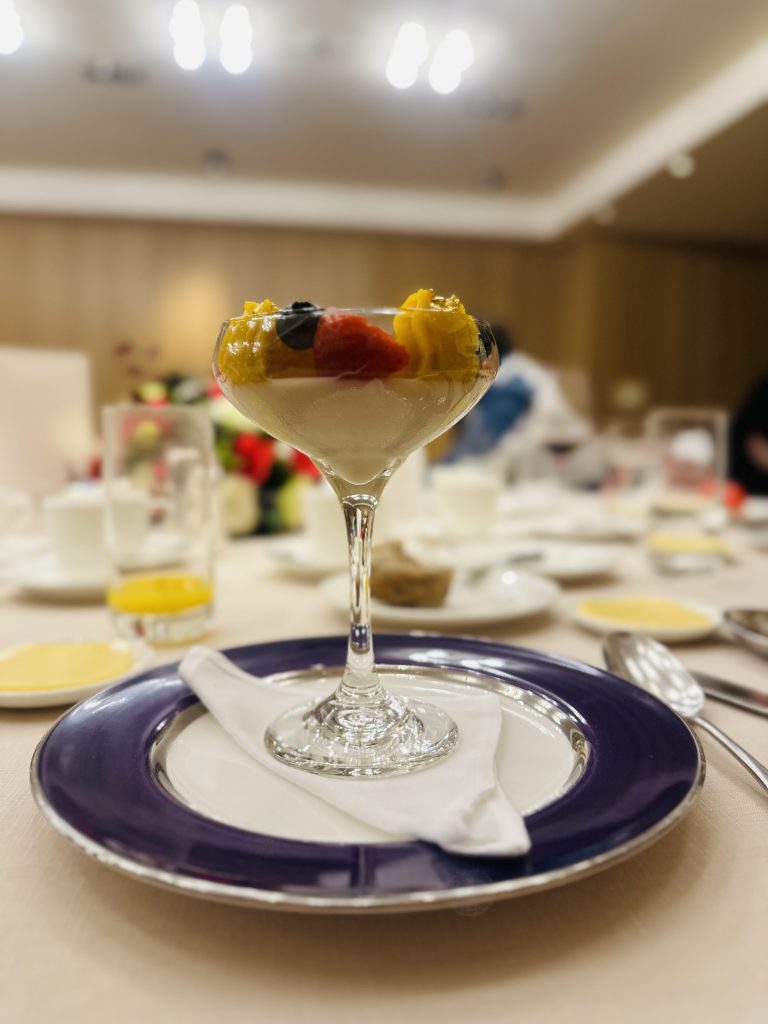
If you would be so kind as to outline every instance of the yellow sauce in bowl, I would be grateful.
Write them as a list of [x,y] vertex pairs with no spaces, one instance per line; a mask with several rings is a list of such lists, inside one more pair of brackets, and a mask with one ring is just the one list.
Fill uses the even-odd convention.
[[647,547],[652,551],[663,554],[709,554],[727,557],[730,553],[730,549],[720,538],[706,535],[663,533],[656,533],[648,536],[646,540]]
[[698,629],[711,625],[711,620],[709,616],[682,603],[667,598],[638,596],[632,597],[585,600],[577,606],[577,612],[584,617],[619,626],[629,626],[636,629]]
[[0,652],[0,692],[36,692],[89,686],[110,681],[128,673],[136,662],[135,653],[125,645],[109,641],[99,642],[39,643],[16,646]]

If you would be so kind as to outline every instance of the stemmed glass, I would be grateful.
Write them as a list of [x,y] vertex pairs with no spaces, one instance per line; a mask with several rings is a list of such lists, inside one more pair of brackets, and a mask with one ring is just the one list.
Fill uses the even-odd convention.
[[371,776],[408,772],[423,768],[449,753],[458,741],[457,727],[448,714],[434,704],[389,693],[377,675],[374,659],[369,602],[374,515],[387,481],[409,454],[438,436],[469,411],[489,387],[498,369],[498,350],[488,325],[468,315],[457,298],[442,299],[427,290],[413,294],[401,308],[360,309],[321,308],[306,302],[279,309],[271,302],[246,303],[244,314],[223,323],[214,355],[214,372],[224,393],[240,411],[268,433],[311,456],[340,499],[348,536],[350,575],[350,626],[345,670],[336,691],[318,703],[293,708],[270,725],[264,738],[268,749],[280,761],[311,772],[340,776]]

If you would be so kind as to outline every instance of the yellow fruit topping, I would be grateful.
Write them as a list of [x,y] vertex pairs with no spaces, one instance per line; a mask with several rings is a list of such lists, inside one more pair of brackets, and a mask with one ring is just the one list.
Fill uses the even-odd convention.
[[265,350],[276,343],[276,331],[274,319],[269,315],[277,312],[278,308],[271,300],[267,299],[259,303],[248,301],[244,303],[243,315],[230,321],[220,345],[218,357],[218,371],[230,384],[245,384],[265,380]]
[[454,379],[476,378],[480,345],[479,332],[476,324],[456,295],[445,298],[436,296],[433,289],[420,289],[407,297],[401,307],[404,312],[395,316],[393,324],[395,339],[409,351],[410,363],[399,375],[412,377],[435,373],[447,374]]
[[237,385],[256,383],[272,378],[314,376],[312,349],[296,349],[282,343],[277,334],[277,314],[280,310],[270,299],[261,302],[245,301],[243,316],[231,320],[219,347],[218,371],[230,384]]

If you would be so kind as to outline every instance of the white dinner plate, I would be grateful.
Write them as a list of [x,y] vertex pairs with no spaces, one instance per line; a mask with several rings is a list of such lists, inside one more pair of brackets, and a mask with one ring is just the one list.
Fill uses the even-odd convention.
[[[35,598],[59,601],[99,601],[103,599],[109,583],[109,570],[106,561],[80,569],[73,569],[62,565],[56,554],[44,540],[41,545],[25,554],[21,553],[2,567],[2,578],[11,583],[25,594]],[[158,535],[148,537],[134,556],[124,558],[124,568],[132,571],[164,568],[178,563],[185,553],[185,540],[177,535]]]
[[[497,623],[530,616],[548,609],[555,603],[560,592],[558,585],[550,580],[524,572],[509,569],[499,572],[490,572],[475,583],[463,582],[460,576],[452,582],[445,604],[440,607],[405,607],[390,605],[374,598],[371,601],[371,612],[374,624],[398,624],[412,627],[441,629]],[[326,580],[321,586],[321,592],[338,611],[348,614],[349,605],[349,577],[340,574]]]
[[743,504],[740,511],[740,520],[746,525],[757,528],[764,527],[768,529],[768,498],[752,496],[746,499]]
[[103,599],[107,586],[107,571],[100,566],[82,569],[76,571],[63,567],[55,554],[49,551],[43,552],[11,563],[3,568],[3,578],[12,584],[25,594],[37,598],[60,601],[96,601]]
[[494,568],[527,568],[537,564],[543,553],[543,542],[530,539],[450,539],[440,536],[412,536],[402,542],[406,553],[420,561],[430,564],[444,566],[461,571],[471,572]]
[[[112,645],[121,650],[131,650],[135,659],[127,671],[100,682],[79,687],[65,687],[42,690],[13,690],[0,688],[0,707],[15,708],[33,708],[72,705],[114,684],[126,680],[148,668],[153,656],[152,648],[139,639],[131,641],[127,640],[112,640]],[[89,642],[75,640],[74,642]],[[22,643],[14,646],[24,646]],[[4,652],[0,648],[0,655]]]
[[532,532],[539,536],[567,540],[612,541],[635,540],[643,535],[647,528],[647,521],[644,517],[614,515],[599,511],[592,514],[582,511],[571,514],[542,519],[538,524],[532,524]]
[[564,582],[589,579],[613,573],[621,557],[621,551],[616,546],[591,543],[584,544],[552,541],[541,543],[541,557],[527,565],[528,571]]
[[[713,606],[696,601],[680,598],[675,595],[643,594],[595,594],[588,597],[582,597],[571,605],[569,610],[572,620],[595,634],[604,635],[617,631],[646,634],[658,640],[671,643],[697,640],[708,636],[721,627],[723,620],[722,612]],[[627,597],[645,597],[672,600],[690,610],[706,616],[707,622],[697,626],[680,627],[668,626],[658,626],[651,628],[623,621],[617,618],[608,620],[601,617],[596,617],[581,610],[579,606],[586,601],[597,600],[621,599]]]
[[324,555],[317,552],[307,537],[299,535],[282,538],[271,542],[264,549],[266,556],[287,575],[298,579],[315,580],[337,573],[344,569],[347,563],[346,554],[337,555],[332,553]]

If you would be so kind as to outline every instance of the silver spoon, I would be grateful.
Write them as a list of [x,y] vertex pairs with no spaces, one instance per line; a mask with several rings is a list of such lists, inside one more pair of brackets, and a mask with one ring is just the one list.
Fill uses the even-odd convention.
[[679,714],[713,736],[742,764],[764,788],[768,791],[768,769],[711,722],[700,715],[705,699],[704,691],[681,663],[664,645],[642,634],[612,633],[605,640],[603,650],[605,661],[611,671],[655,695]]

